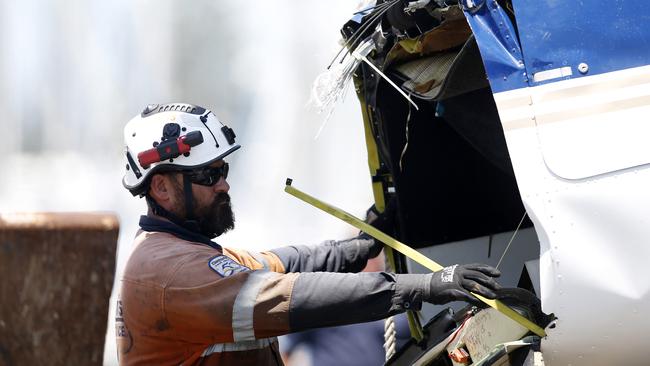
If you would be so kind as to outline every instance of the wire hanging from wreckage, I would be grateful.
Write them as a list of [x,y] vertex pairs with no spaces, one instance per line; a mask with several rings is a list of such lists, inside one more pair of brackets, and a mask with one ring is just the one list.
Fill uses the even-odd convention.
[[325,117],[315,137],[317,139],[332,115],[336,103],[345,97],[347,88],[353,74],[363,61],[403,96],[417,111],[419,108],[410,97],[375,65],[367,57],[372,51],[376,50],[376,45],[371,36],[363,37],[370,28],[375,31],[379,28],[383,16],[395,5],[402,2],[402,0],[391,0],[364,9],[354,14],[361,14],[370,10],[367,20],[361,22],[361,26],[345,42],[328,66],[326,71],[317,76],[313,84],[310,99],[308,104],[316,109],[319,114],[324,114]]
[[[374,10],[369,14],[369,18],[364,22],[362,19],[359,29],[352,34],[344,43],[330,63],[327,68],[329,70],[336,61],[336,60],[340,58],[340,64],[345,59],[351,49],[355,49],[359,44],[359,42],[363,34],[374,25],[375,29],[379,24],[382,16],[396,4],[402,0],[391,0],[360,11],[355,13],[355,15],[365,12],[371,9]],[[344,50],[345,52],[342,57],[340,57]]]
[[527,211],[524,211],[524,213],[519,223],[516,228],[499,260],[495,268],[498,269],[500,265],[505,257],[508,251],[518,232],[523,222],[527,215]]

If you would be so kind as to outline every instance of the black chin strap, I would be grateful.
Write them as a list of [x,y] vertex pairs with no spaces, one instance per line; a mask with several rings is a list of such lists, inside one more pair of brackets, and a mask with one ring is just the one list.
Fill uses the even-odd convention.
[[[165,218],[169,220],[175,224],[180,226],[186,229],[197,233],[201,233],[198,223],[188,217],[188,219],[184,220],[170,212],[161,206],[148,194],[145,197],[154,214]],[[190,189],[190,197],[189,202],[187,199],[187,194],[185,198],[187,207],[188,205],[190,210],[192,206],[191,191]]]
[[185,203],[186,213],[186,221],[195,221],[193,204],[192,187],[192,183],[187,175],[183,174],[183,186]]
[[192,191],[192,183],[188,175],[183,174],[183,185],[185,204],[186,212],[185,227],[191,227],[196,228],[195,231],[203,234],[201,231],[198,223],[195,216],[193,204],[194,203]]

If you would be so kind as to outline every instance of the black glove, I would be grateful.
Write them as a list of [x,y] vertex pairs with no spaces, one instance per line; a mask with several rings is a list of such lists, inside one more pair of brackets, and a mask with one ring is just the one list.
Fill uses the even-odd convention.
[[453,301],[466,301],[475,304],[481,304],[480,300],[473,296],[470,291],[490,299],[497,298],[496,292],[502,287],[493,279],[501,275],[499,270],[490,266],[482,264],[469,264],[467,265],[455,265],[447,267],[433,274],[430,285],[430,295],[423,300],[436,304],[442,304]]
[[[394,235],[396,224],[396,218],[397,212],[395,198],[393,197],[388,203],[384,211],[379,213],[374,204],[366,211],[366,217],[365,222],[390,236]],[[384,246],[384,244],[376,240],[364,232],[360,233],[360,238],[365,239],[371,239],[375,241],[373,245],[370,247],[369,258],[373,258],[379,255]]]

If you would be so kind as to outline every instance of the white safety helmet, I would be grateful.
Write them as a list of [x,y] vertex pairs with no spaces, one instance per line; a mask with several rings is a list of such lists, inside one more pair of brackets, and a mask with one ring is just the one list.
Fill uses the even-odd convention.
[[150,177],[157,172],[177,170],[189,170],[208,165],[221,159],[240,148],[239,144],[235,143],[235,135],[232,129],[222,124],[212,112],[196,105],[181,103],[160,104],[149,105],[143,111],[128,122],[124,129],[126,169],[122,184],[134,195],[146,195]]

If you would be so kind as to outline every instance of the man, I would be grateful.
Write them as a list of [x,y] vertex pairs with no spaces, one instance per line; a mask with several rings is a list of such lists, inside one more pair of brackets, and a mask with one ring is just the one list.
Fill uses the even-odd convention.
[[290,246],[259,253],[223,247],[210,240],[234,227],[227,182],[228,164],[222,159],[239,148],[233,131],[219,122],[214,113],[195,105],[175,103],[149,106],[125,126],[126,168],[123,184],[132,194],[146,197],[149,208],[147,215],[141,217],[135,248],[124,271],[121,294],[117,309],[116,331],[120,363],[124,365],[282,365],[276,336],[313,328],[371,321],[409,310],[419,310],[423,301],[439,304],[455,300],[478,301],[469,291],[493,298],[499,286],[494,279],[500,275],[496,269],[483,265],[456,265],[432,274],[357,273],[382,250],[382,244],[364,236],[342,241],[329,241],[317,246]]

